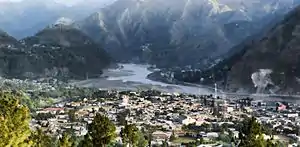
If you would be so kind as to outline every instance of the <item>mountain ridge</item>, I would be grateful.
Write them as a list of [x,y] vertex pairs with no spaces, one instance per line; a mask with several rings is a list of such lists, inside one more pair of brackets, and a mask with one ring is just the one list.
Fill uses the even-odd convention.
[[1,16],[0,24],[0,28],[7,32],[11,35],[18,39],[21,39],[27,37],[32,36],[44,28],[48,25],[51,24],[61,17],[65,17],[70,18],[74,20],[79,20],[83,19],[88,16],[92,13],[103,7],[107,4],[113,3],[113,0],[90,0],[78,1],[79,3],[71,5],[66,5],[60,2],[59,4],[56,0],[23,0],[19,2],[0,2],[0,18]]
[[175,72],[174,78],[180,81],[201,83],[204,84],[212,84],[216,82],[220,87],[226,91],[235,92],[285,94],[299,94],[300,61],[299,42],[300,37],[299,35],[300,19],[300,5],[282,19],[275,21],[273,27],[267,29],[263,33],[251,37],[242,43],[236,46],[234,52],[230,53],[225,59],[207,70],[201,71],[195,71]]
[[[195,68],[202,68],[211,65],[206,65],[206,60],[218,60],[219,57],[227,53],[233,47],[248,37],[256,33],[276,17],[281,17],[289,10],[296,5],[296,2],[286,2],[278,0],[266,1],[259,1],[267,7],[272,7],[272,9],[257,7],[259,4],[249,2],[245,4],[241,4],[236,8],[231,8],[227,5],[224,0],[217,1],[213,0],[177,0],[173,2],[157,0],[148,1],[124,0],[119,0],[98,12],[83,20],[76,23],[80,29],[97,42],[103,44],[105,48],[116,60],[124,62],[134,62],[154,64],[161,68],[168,68],[174,66],[178,66],[183,67],[192,65]],[[258,9],[259,14],[245,11],[249,9]],[[121,51],[125,53],[121,55],[117,53]],[[169,61],[176,60],[178,64]],[[285,4],[280,7],[279,3]],[[143,48],[147,45],[147,49]]]
[[257,89],[262,88],[259,90],[274,90],[268,86],[275,87],[278,92],[282,91],[294,93],[299,91],[299,83],[296,83],[297,79],[300,75],[299,68],[300,70],[300,57],[299,46],[298,42],[300,38],[299,33],[300,21],[300,5],[297,8],[288,14],[282,22],[275,27],[261,40],[252,46],[248,50],[242,57],[240,61],[236,62],[229,74],[231,88],[235,88],[242,85],[246,87],[250,87],[257,83],[253,76],[256,73],[262,74],[262,69],[268,69],[272,72],[268,74],[269,77],[263,77],[262,81],[266,82],[268,80],[273,81],[266,86],[264,85],[260,87],[256,85]]
[[58,26],[45,28],[39,32],[34,36],[28,37],[18,41],[14,39],[19,46],[15,48],[5,46],[1,48],[0,57],[1,76],[12,78],[26,78],[53,77],[65,79],[82,79],[86,78],[87,74],[91,77],[96,77],[102,74],[102,69],[103,69],[109,66],[112,60],[102,48],[91,39],[79,30],[70,26],[64,26],[60,25]]

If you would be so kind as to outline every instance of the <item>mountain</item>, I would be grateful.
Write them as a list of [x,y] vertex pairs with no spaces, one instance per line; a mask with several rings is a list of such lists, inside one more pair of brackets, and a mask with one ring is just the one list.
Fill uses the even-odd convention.
[[10,47],[17,45],[19,45],[19,43],[16,39],[9,35],[7,33],[2,30],[0,30],[0,48],[5,47],[12,46]]
[[274,27],[271,31],[267,33],[263,39],[255,43],[248,47],[246,52],[242,55],[240,59],[235,62],[228,74],[228,80],[229,88],[235,90],[239,90],[240,87],[252,88],[257,87],[255,89],[259,92],[263,91],[266,92],[277,92],[294,93],[300,90],[299,76],[300,78],[300,43],[299,45],[300,37],[300,7],[298,7],[287,15],[283,21]]
[[300,37],[300,6],[292,11],[280,21],[271,27],[266,29],[261,34],[252,36],[233,48],[231,52],[222,60],[206,70],[199,71],[176,71],[174,76],[176,80],[187,82],[193,82],[205,84],[212,84],[217,82],[220,87],[226,90],[236,92],[265,93],[299,94],[300,80],[300,43],[299,45]]
[[103,44],[108,52],[116,59],[120,61],[125,61],[144,62],[157,65],[158,67],[165,68],[177,66],[183,67],[188,66],[195,68],[203,68],[203,66],[209,66],[207,61],[211,61],[218,60],[220,56],[228,53],[231,48],[250,36],[257,33],[274,19],[271,18],[281,17],[292,8],[296,5],[296,1],[288,0],[256,0],[251,2],[228,0],[174,0],[170,1],[158,0],[119,0],[114,3],[102,9],[98,12],[83,20],[75,23],[80,29],[97,42]]
[[46,28],[39,32],[34,36],[28,37],[20,41],[18,48],[13,49],[6,47],[1,48],[0,55],[0,59],[1,75],[10,78],[26,78],[47,77],[70,78],[80,79],[88,77],[95,77],[101,74],[103,69],[107,67],[111,63],[111,59],[103,49],[91,39],[77,29],[63,24],[56,24]]
[[33,35],[44,28],[48,25],[54,23],[58,19],[62,17],[66,17],[75,20],[80,20],[99,10],[99,9],[114,1],[109,0],[76,0],[72,1],[54,0],[21,0],[17,1],[0,1],[0,18],[1,16],[0,24],[0,28],[7,32],[15,38],[19,39]]
[[54,24],[54,27],[56,25],[60,25],[69,26],[73,24],[74,22],[75,21],[69,18],[63,17],[62,17],[57,20],[56,21]]

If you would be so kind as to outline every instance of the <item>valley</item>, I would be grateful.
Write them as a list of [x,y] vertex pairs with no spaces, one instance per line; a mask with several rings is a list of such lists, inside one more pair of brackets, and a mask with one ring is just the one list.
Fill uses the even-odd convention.
[[[283,1],[279,0],[248,2],[225,0],[175,0],[174,2],[157,0],[117,0],[106,5],[99,6],[99,10],[94,6],[92,12],[87,11],[76,19],[74,15],[67,15],[61,11],[64,6],[60,6],[58,10],[53,10],[49,6],[49,11],[56,11],[62,15],[46,16],[50,22],[41,29],[34,27],[36,33],[18,40],[19,36],[9,34],[5,31],[12,32],[0,21],[0,36],[0,47],[2,48],[0,61],[1,75],[6,78],[34,79],[47,77],[58,78],[62,80],[80,80],[79,85],[90,87],[92,84],[104,89],[106,84],[119,89],[138,87],[155,87],[159,89],[192,93],[197,93],[199,87],[214,87],[214,83],[218,83],[218,88],[230,92],[260,93],[271,94],[298,94],[299,82],[295,82],[299,77],[297,68],[299,68],[296,49],[297,31],[292,28],[297,28],[297,6],[300,2],[296,0]],[[264,74],[259,71],[263,71],[272,70],[271,79],[267,85],[262,87],[257,83]],[[115,76],[115,74],[124,75],[123,71],[106,70],[121,63],[126,63],[123,70],[129,70],[132,75],[122,76]],[[144,68],[128,63],[151,65],[159,70],[152,73]],[[272,55],[280,55],[275,65],[259,59],[268,58]],[[290,51],[295,53],[292,60],[288,61]],[[262,48],[268,51],[262,53],[254,51]],[[22,10],[38,6],[30,4]],[[75,11],[76,6],[70,6],[70,11]],[[30,12],[23,11],[29,15],[34,15]],[[26,16],[18,15],[22,20]],[[179,88],[177,84],[186,85]],[[260,66],[258,60],[262,61]],[[39,3],[42,7],[44,3]],[[28,33],[33,31],[28,29]]]
[[155,147],[282,147],[295,147],[300,145],[300,0],[74,0],[70,1],[56,0],[0,0],[0,147]]
[[146,77],[152,72],[147,69],[149,66],[145,65],[129,64],[120,64],[121,69],[108,69],[102,74],[101,78],[95,79],[91,79],[80,81],[74,81],[70,84],[82,87],[89,87],[110,90],[114,89],[119,90],[160,90],[166,92],[174,93],[175,92],[179,93],[198,94],[208,94],[212,93],[213,89],[208,87],[197,85],[199,86],[188,86],[172,84],[168,84],[163,82],[153,81]]

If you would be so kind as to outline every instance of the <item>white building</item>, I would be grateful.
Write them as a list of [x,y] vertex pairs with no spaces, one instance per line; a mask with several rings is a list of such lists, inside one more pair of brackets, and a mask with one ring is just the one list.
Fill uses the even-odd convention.
[[185,118],[187,119],[182,120],[182,124],[186,125],[196,123],[196,120],[190,117]]

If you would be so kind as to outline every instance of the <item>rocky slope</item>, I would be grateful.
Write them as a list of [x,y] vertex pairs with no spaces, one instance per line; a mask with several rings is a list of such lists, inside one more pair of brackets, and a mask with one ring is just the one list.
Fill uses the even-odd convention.
[[26,38],[17,43],[21,45],[14,49],[6,47],[2,47],[0,54],[0,64],[2,76],[11,77],[25,78],[48,77],[71,78],[84,78],[87,76],[97,76],[101,74],[103,68],[109,66],[111,59],[103,49],[99,45],[95,43],[88,37],[77,29],[67,26],[57,24],[41,31],[34,36]]
[[19,45],[19,42],[13,37],[9,35],[5,32],[2,30],[0,30],[0,47],[11,46]]
[[220,88],[224,88],[227,90],[235,92],[269,93],[299,94],[300,88],[300,79],[299,81],[300,73],[300,43],[299,45],[300,37],[300,6],[287,15],[283,20],[273,27],[268,29],[269,30],[260,37],[254,36],[245,41],[234,48],[235,52],[231,52],[229,56],[208,70],[202,71],[181,71],[175,72],[174,78],[180,81],[193,82],[205,84],[212,84],[215,82],[219,83]]
[[286,18],[279,24],[275,27],[261,40],[248,47],[247,51],[245,53],[232,67],[228,75],[229,79],[228,80],[229,88],[237,90],[242,87],[251,88],[259,91],[270,92],[288,92],[294,93],[300,91],[300,85],[299,81],[300,73],[300,43],[299,45],[300,37],[300,7],[297,7],[296,9],[286,16]]
[[102,43],[110,54],[116,59],[120,61],[128,61],[145,62],[157,65],[161,67],[185,66],[190,65],[194,68],[203,68],[203,66],[210,66],[208,61],[213,61],[225,54],[235,45],[239,43],[246,38],[260,31],[265,25],[270,23],[273,18],[281,16],[295,6],[297,1],[273,0],[259,0],[246,2],[242,1],[222,0],[218,1],[214,0],[174,0],[170,1],[156,0],[118,0],[118,1],[85,19],[77,24],[85,33],[98,42]]

